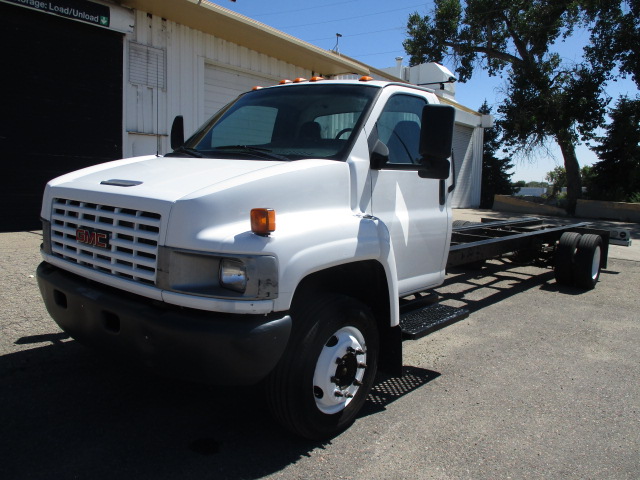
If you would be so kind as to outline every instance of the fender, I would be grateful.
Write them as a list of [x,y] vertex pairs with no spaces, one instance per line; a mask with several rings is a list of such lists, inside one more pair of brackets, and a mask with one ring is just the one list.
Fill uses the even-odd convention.
[[[390,326],[397,326],[399,322],[399,308],[398,285],[395,260],[387,226],[376,217],[350,215],[342,217],[343,221],[337,222],[332,217],[331,228],[318,228],[312,229],[312,225],[305,225],[298,229],[298,233],[287,238],[279,238],[272,246],[274,254],[278,256],[281,264],[287,266],[280,273],[280,287],[279,296],[274,303],[274,310],[279,311],[289,310],[297,285],[308,275],[343,264],[367,260],[376,260],[382,265],[386,276],[390,307]],[[297,238],[302,239],[316,238],[316,243],[297,250],[291,246],[297,242]]]

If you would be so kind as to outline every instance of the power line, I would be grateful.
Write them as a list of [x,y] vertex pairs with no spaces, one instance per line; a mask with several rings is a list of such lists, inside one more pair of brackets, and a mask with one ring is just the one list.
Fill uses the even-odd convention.
[[[351,37],[366,35],[370,35],[372,34],[390,31],[399,30],[403,30],[405,27],[395,27],[391,28],[373,31],[369,31],[360,33],[350,34],[344,34],[343,36],[344,38]],[[333,35],[332,37],[327,37],[307,40],[305,41],[312,42],[319,41],[330,40],[334,39]]]
[[[397,54],[400,50],[401,49],[396,49],[396,50],[384,52],[369,53],[363,54],[354,54],[348,53],[347,55],[354,58],[364,57],[377,55],[390,54]],[[403,54],[406,53],[402,49]]]
[[371,13],[367,14],[354,16],[338,19],[334,19],[325,21],[306,24],[278,27],[279,29],[283,29],[305,27],[318,25],[337,22],[346,20],[359,19],[372,16],[395,12],[402,10],[410,9],[415,8],[420,6],[424,6],[424,3],[420,3],[415,5],[387,10],[375,13]]
[[276,12],[262,13],[252,14],[252,17],[260,17],[287,14],[304,11],[316,9],[320,8],[324,8],[337,5],[343,5],[347,3],[353,3],[358,0],[349,0],[345,1],[337,2],[321,5],[315,5],[311,7],[307,7],[298,9],[292,9],[284,11]]

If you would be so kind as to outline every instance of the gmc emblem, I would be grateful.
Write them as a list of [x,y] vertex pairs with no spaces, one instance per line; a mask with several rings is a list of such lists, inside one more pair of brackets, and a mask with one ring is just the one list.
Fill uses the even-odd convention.
[[107,233],[103,233],[80,228],[76,229],[76,238],[77,242],[105,249],[109,248],[109,236]]

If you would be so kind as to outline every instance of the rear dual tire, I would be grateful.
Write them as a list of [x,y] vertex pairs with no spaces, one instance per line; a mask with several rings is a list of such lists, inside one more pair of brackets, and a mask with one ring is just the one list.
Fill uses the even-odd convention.
[[599,279],[602,262],[602,238],[597,235],[586,234],[582,236],[578,244],[575,257],[574,272],[574,282],[577,287],[587,290],[594,289]]
[[564,232],[560,239],[556,250],[554,274],[558,284],[574,286],[586,290],[590,290],[594,288],[599,279],[602,262],[602,239],[599,235],[587,234],[582,235],[575,232]]

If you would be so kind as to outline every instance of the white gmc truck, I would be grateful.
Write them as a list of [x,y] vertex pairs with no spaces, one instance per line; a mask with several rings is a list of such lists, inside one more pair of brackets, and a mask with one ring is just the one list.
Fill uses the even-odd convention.
[[307,438],[326,438],[338,433],[353,423],[374,381],[378,367],[397,373],[402,369],[402,336],[416,338],[465,316],[467,312],[432,303],[433,295],[420,294],[443,283],[447,267],[508,255],[554,263],[558,282],[592,289],[607,258],[608,234],[579,225],[548,227],[535,220],[452,226],[450,199],[456,181],[450,159],[455,109],[441,104],[431,90],[404,84],[380,82],[364,77],[360,81],[300,80],[245,93],[221,110],[185,142],[181,116],[175,120],[171,137],[173,153],[119,160],[77,171],[52,180],[45,189],[42,211],[44,238],[38,282],[49,313],[65,332],[82,343],[109,351],[168,374],[217,384],[236,385],[263,383],[272,413],[287,429]]

